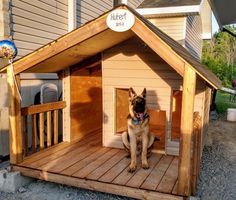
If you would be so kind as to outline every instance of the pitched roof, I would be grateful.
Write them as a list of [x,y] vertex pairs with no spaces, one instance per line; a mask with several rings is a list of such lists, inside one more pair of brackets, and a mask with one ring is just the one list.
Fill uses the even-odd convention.
[[153,50],[180,74],[183,76],[184,67],[186,64],[191,66],[195,70],[197,74],[215,88],[218,89],[221,85],[221,81],[210,71],[195,58],[182,46],[176,41],[171,38],[134,10],[125,5],[121,5],[113,9],[123,8],[128,10],[134,14],[135,18],[135,23],[130,30],[123,32],[115,32],[109,29],[106,23],[106,17],[112,10],[102,15],[96,19],[73,31],[29,54],[14,62],[14,68],[15,74],[23,72],[56,72],[66,68],[100,52],[101,52],[135,35],[137,35]]
[[139,6],[138,8],[148,8],[165,7],[170,7],[185,6],[200,5],[201,1],[202,0],[144,0]]

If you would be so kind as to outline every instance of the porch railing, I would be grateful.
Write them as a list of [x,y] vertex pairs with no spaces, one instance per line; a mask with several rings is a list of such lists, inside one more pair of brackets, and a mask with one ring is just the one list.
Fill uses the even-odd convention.
[[[28,106],[30,107],[25,107],[21,109],[21,113],[23,120],[22,126],[23,134],[23,153],[24,157],[28,156],[30,153],[34,153],[52,145],[58,144],[59,118],[59,110],[60,110],[66,107],[66,102],[64,101],[58,101],[60,102],[55,102],[36,105]],[[28,140],[30,131],[28,130],[29,128],[28,123],[29,125],[30,119],[31,118],[32,125],[31,132],[32,143],[31,147],[32,147],[30,152],[29,149],[29,144]],[[39,145],[38,143],[39,140]]]

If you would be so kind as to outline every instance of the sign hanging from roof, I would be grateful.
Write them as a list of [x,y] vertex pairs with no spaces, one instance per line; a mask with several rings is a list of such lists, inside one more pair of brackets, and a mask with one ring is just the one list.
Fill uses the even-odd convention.
[[109,28],[114,31],[119,32],[124,32],[130,29],[134,25],[135,19],[134,15],[129,11],[124,9],[118,9],[114,10],[110,13],[109,14],[106,19],[106,22]]

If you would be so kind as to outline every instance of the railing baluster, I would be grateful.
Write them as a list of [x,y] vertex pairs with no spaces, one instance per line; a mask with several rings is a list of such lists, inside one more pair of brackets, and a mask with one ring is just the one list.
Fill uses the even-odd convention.
[[36,132],[37,134],[36,121],[36,114],[33,114],[32,117],[32,153],[35,153],[36,152],[37,142],[37,136]]
[[24,116],[23,119],[23,127],[24,141],[24,156],[27,156],[28,154],[28,125],[27,121],[28,123],[27,116]]
[[39,128],[40,134],[40,138],[39,136],[40,140],[40,150],[43,149],[44,149],[44,113],[40,113],[39,116],[39,124],[40,130]]
[[[39,151],[58,143],[59,137],[58,139],[59,131],[59,110],[63,109],[67,106],[65,101],[59,101],[57,102],[46,103],[44,104],[32,105],[27,107],[21,108],[21,114],[23,118],[22,126],[23,134],[22,142],[24,146],[24,152],[23,152],[25,157],[29,155],[30,153],[34,153],[38,150]],[[32,133],[31,137],[32,141],[32,152],[29,152],[28,149],[29,142],[28,139],[30,130],[28,128],[28,124],[30,120],[29,118],[28,120],[29,115],[31,117],[32,125],[31,129]],[[47,129],[45,126],[45,121],[47,121]],[[39,147],[41,148],[37,149],[39,141]],[[45,135],[46,130],[47,131],[47,135]],[[46,139],[47,141],[45,145],[45,143]]]
[[51,134],[52,136],[51,132],[52,128],[51,130],[51,120],[52,122],[51,117],[51,111],[48,111],[47,114],[47,147],[51,146]]
[[58,110],[54,110],[54,145],[57,144],[58,144]]

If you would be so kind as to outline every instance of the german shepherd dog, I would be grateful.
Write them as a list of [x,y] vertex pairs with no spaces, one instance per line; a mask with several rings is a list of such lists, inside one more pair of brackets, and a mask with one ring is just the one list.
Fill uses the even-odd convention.
[[123,132],[122,136],[122,140],[125,148],[129,154],[131,158],[131,162],[128,171],[133,173],[136,169],[137,165],[137,154],[138,152],[139,154],[141,150],[141,156],[142,168],[144,169],[148,169],[149,167],[147,160],[148,154],[150,153],[152,145],[155,139],[155,135],[154,137],[149,131],[149,116],[147,111],[146,102],[146,88],[144,88],[143,93],[142,91],[141,95],[137,95],[133,88],[129,88],[129,114],[127,118],[128,124],[128,132]]

